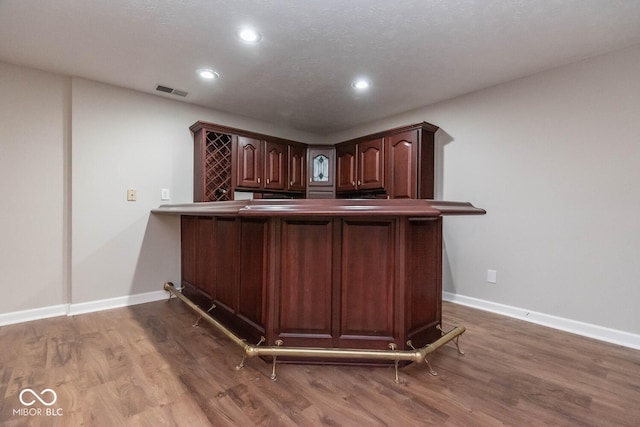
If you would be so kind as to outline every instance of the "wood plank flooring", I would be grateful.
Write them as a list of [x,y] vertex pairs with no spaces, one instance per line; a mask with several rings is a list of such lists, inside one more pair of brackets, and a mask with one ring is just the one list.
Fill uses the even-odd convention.
[[[234,369],[241,359],[241,350],[202,321],[200,327],[191,327],[197,317],[180,301],[175,299],[85,315],[56,318],[0,327],[0,425],[5,426],[288,426],[531,426],[640,426],[640,351],[612,345],[458,305],[444,302],[444,329],[461,323],[468,328],[459,341],[466,355],[459,355],[453,345],[444,346],[429,358],[438,376],[430,376],[424,364],[412,364],[400,370],[401,385],[395,384],[393,368],[297,365],[278,365],[278,380],[270,381],[271,365],[259,359],[248,359],[243,370]],[[35,403],[27,408],[20,401],[20,393],[27,388],[39,393],[50,388],[58,397],[50,407],[36,400],[31,392],[23,392],[23,401]],[[51,392],[38,396],[46,403],[51,403]]]

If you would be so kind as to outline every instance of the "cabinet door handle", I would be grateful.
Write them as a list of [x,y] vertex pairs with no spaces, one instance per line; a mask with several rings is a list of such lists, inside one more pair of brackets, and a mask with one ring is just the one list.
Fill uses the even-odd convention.
[[352,181],[352,186],[355,187],[355,183],[356,182]]
[[357,183],[358,185],[359,187],[361,185],[361,181],[359,179]]
[[290,186],[293,186],[294,185],[294,181],[292,181],[294,180],[290,181]]
[[266,184],[269,184],[270,183],[270,179],[267,178],[266,180]]
[[260,183],[261,181],[261,180],[259,177],[257,180],[258,185]]

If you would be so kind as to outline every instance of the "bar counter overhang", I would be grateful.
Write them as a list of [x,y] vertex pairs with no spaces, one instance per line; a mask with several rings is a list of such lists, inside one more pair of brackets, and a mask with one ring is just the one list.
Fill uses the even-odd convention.
[[[417,355],[415,348],[429,348],[431,343],[442,345],[442,217],[449,215],[481,215],[487,212],[468,203],[419,199],[259,199],[220,202],[162,205],[151,213],[181,216],[182,294],[200,307],[212,307],[206,316],[231,336],[238,335],[237,343],[265,341],[259,352],[254,345],[245,345],[245,355],[273,356],[275,373],[275,356],[283,355],[282,359],[319,363],[379,363],[383,358],[393,362],[393,357],[374,357],[377,353],[405,352],[397,360],[416,361],[426,354]],[[278,348],[298,349],[303,351],[267,351]],[[450,340],[464,332],[462,327]],[[337,356],[342,348],[346,354]]]

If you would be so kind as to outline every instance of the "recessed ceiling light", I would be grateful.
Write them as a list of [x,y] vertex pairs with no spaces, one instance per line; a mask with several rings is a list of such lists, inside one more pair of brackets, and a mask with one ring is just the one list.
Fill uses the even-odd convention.
[[200,77],[207,80],[216,79],[220,77],[219,73],[216,72],[210,69],[202,69],[197,71]]
[[251,28],[247,27],[243,27],[238,30],[236,34],[242,41],[249,43],[255,43],[259,42],[262,38],[261,34],[255,30]]
[[352,87],[359,90],[363,90],[367,89],[371,86],[371,82],[369,80],[365,79],[358,79],[352,83]]

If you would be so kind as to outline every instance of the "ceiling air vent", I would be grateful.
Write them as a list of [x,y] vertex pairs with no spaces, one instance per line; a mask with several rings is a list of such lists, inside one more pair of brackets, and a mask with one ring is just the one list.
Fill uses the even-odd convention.
[[156,90],[162,92],[179,96],[184,97],[188,96],[188,92],[180,90],[165,86],[161,85],[156,85]]

